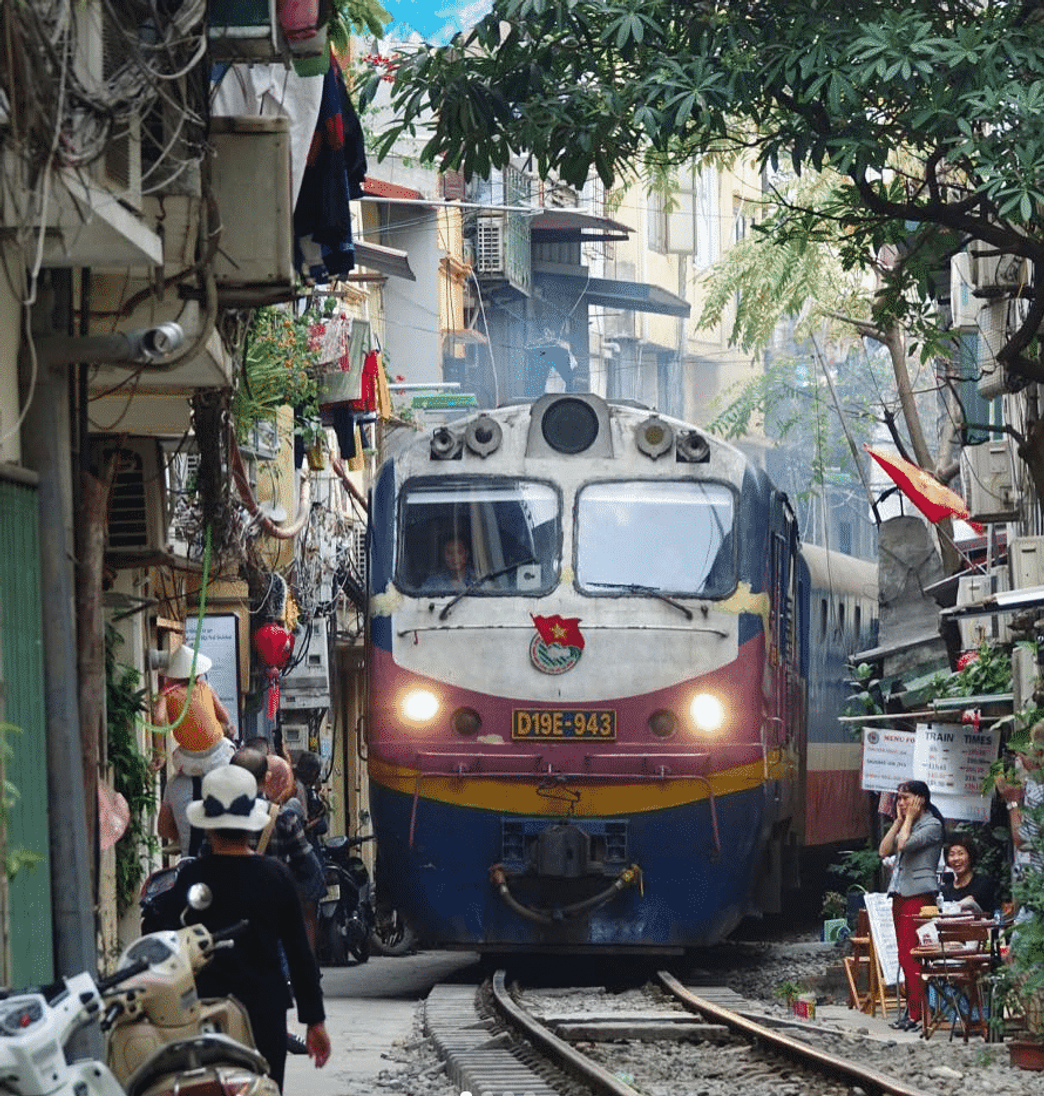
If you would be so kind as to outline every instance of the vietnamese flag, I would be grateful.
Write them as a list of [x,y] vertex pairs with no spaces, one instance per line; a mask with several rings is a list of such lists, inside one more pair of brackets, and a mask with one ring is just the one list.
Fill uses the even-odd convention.
[[584,648],[584,640],[578,627],[581,618],[564,618],[558,615],[544,617],[531,614],[536,628],[545,644],[549,646],[556,644],[565,647]]
[[982,525],[970,520],[969,510],[964,500],[956,493],[942,484],[926,471],[898,456],[882,453],[864,444],[865,449],[897,485],[903,493],[933,524],[948,516],[952,516],[965,520],[980,534],[985,531]]

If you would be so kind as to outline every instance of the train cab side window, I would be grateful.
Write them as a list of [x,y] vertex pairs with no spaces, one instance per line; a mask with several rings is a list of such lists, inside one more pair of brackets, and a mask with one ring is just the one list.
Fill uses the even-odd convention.
[[827,636],[828,618],[828,600],[824,597],[820,599],[820,620],[819,624],[820,640],[824,642]]
[[854,607],[854,635],[857,647],[861,646],[862,620],[862,612],[860,604]]
[[453,594],[466,590],[477,596],[547,593],[557,583],[561,540],[560,498],[550,484],[499,477],[483,478],[412,481],[405,484],[400,495],[397,583],[407,594]]
[[588,484],[578,494],[576,513],[576,583],[584,593],[609,596],[655,594],[724,598],[733,593],[738,579],[734,530],[736,497],[728,487],[719,483],[684,480],[680,481],[622,481]]

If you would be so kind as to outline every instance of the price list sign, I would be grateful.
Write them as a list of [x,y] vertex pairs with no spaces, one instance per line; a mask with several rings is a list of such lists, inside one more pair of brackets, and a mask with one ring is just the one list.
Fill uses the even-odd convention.
[[930,786],[934,801],[938,796],[940,808],[947,817],[985,820],[988,816],[988,801],[982,794],[983,784],[997,755],[996,732],[977,729],[968,724],[918,724],[915,740],[913,774]]

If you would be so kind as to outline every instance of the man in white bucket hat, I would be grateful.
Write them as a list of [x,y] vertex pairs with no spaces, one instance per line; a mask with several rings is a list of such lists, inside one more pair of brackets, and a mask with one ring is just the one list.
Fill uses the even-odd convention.
[[280,944],[287,960],[299,1022],[307,1026],[305,1044],[318,1069],[330,1056],[319,971],[309,945],[296,889],[285,865],[269,856],[256,855],[250,841],[268,824],[269,805],[258,798],[254,775],[239,765],[225,765],[210,772],[202,780],[202,799],[188,806],[189,823],[207,832],[212,852],[186,863],[178,875],[171,909],[186,910],[188,889],[195,883],[206,883],[213,897],[206,910],[187,910],[187,923],[204,923],[212,932],[246,920],[250,924],[229,949],[219,949],[196,977],[200,997],[235,995],[248,1011],[257,1048],[267,1059],[272,1077],[282,1089],[287,1045],[287,1012],[290,1002],[280,957]]

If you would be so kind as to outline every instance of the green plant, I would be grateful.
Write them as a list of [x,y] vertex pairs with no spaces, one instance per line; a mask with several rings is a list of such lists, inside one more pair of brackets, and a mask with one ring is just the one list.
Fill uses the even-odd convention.
[[339,56],[347,53],[353,33],[368,33],[379,39],[383,39],[385,30],[392,20],[391,14],[376,0],[334,0],[331,6],[330,18],[327,27],[329,41]]
[[774,995],[779,998],[790,1008],[804,991],[796,984],[790,981],[783,981],[775,986],[773,990]]
[[[854,690],[845,699],[843,713],[848,716],[862,716],[883,714],[885,710],[880,678],[875,675],[875,667],[869,663],[864,662],[848,666],[853,676],[847,682]],[[864,727],[861,723],[854,723],[851,728],[855,738],[860,738]]]
[[[2,866],[8,880],[13,879],[23,868],[31,868],[42,860],[42,855],[22,847],[13,847],[5,849]],[[0,827],[5,825],[11,810],[20,798],[19,790],[5,775],[0,788]],[[9,740],[9,736],[22,733],[22,728],[10,722],[0,722],[0,772],[14,752]]]
[[824,918],[829,919],[839,918],[845,916],[847,911],[847,901],[846,896],[837,891],[827,891],[824,895],[821,907],[821,914]]
[[130,816],[127,828],[115,846],[117,911],[122,915],[134,902],[144,875],[146,859],[156,850],[157,842],[145,823],[155,809],[154,779],[145,756],[137,748],[137,717],[146,710],[145,695],[137,670],[116,662],[115,650],[120,640],[119,634],[110,626],[106,633],[106,687],[108,760],[113,772],[114,788],[126,799]]
[[1004,648],[984,643],[979,649],[976,657],[968,659],[962,667],[950,675],[939,675],[932,680],[925,699],[930,700],[947,697],[984,696],[1011,692],[1012,685],[1012,665],[1010,653]]
[[233,397],[232,414],[237,440],[244,441],[257,423],[264,420],[273,421],[279,406],[288,405],[294,408],[296,424],[320,419],[315,374],[318,364],[318,350],[312,329],[322,317],[313,309],[299,315],[274,305],[256,309],[251,321],[244,350],[242,374]]
[[[1012,892],[1017,908],[1016,920],[1012,929],[1007,962],[992,978],[995,1023],[1006,1012],[1019,1014],[1027,1036],[1036,1041],[1044,1041],[1044,796],[1039,796],[1039,785],[1044,779],[1044,749],[1036,728],[1027,733],[1027,742],[1019,748],[1024,770],[1021,780],[1027,786],[1021,812],[1022,851],[1027,856],[1012,884]],[[1005,779],[1012,783],[1018,778],[1012,764],[1004,772]]]
[[881,859],[876,849],[867,846],[861,849],[844,851],[839,854],[839,859],[827,868],[828,873],[864,890],[873,891],[881,865]]

